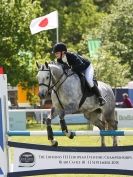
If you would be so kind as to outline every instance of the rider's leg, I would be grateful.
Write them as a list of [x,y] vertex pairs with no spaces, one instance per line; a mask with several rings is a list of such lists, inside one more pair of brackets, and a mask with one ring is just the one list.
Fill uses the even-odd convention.
[[100,92],[96,84],[94,84],[93,80],[94,74],[94,70],[92,64],[90,64],[90,65],[85,71],[85,77],[90,87],[91,87],[95,94],[98,98],[100,106],[103,106],[105,103],[106,102],[103,97],[102,97]]
[[95,83],[93,87],[92,88],[92,89],[98,98],[100,105],[101,106],[103,106],[106,102],[104,98],[102,97],[97,85]]

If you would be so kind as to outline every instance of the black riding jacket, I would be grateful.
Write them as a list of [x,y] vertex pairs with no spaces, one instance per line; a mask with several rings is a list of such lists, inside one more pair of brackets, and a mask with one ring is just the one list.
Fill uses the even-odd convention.
[[[77,74],[82,72],[86,69],[88,69],[86,68],[90,65],[90,61],[85,59],[81,56],[77,54],[68,52],[66,52],[66,55],[67,61],[70,67],[71,67],[73,71],[77,73]],[[61,58],[57,60],[59,61],[58,62],[62,64],[65,64],[66,66],[67,63],[63,62]]]

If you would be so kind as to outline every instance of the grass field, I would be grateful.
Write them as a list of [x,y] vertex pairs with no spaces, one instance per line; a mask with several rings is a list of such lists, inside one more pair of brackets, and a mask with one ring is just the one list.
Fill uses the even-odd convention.
[[[78,137],[73,137],[75,138],[71,140],[66,137],[56,137],[57,140],[60,146],[100,146],[100,137],[92,136],[80,136]],[[12,141],[28,143],[38,144],[42,144],[49,145],[49,140],[48,142],[47,137],[42,137],[44,136],[39,137],[35,136],[37,137],[9,137],[9,140]],[[75,176],[80,177],[126,177],[126,175],[107,175],[109,174],[103,175],[81,174],[61,174],[57,175],[53,174],[55,175],[39,175],[38,177],[75,177]],[[124,137],[118,137],[118,142],[120,146],[125,145],[132,145],[133,141],[133,137],[126,137],[122,136]],[[68,125],[68,128],[71,130],[86,130],[87,128],[87,126],[85,125]],[[40,125],[35,125],[37,126],[31,125],[29,125],[29,130],[40,130]],[[106,140],[107,146],[112,146],[112,138],[110,137],[106,137]],[[60,128],[58,125],[54,125],[53,128],[53,130],[60,130]],[[44,126],[43,131],[45,128]],[[38,176],[33,176],[36,177]]]

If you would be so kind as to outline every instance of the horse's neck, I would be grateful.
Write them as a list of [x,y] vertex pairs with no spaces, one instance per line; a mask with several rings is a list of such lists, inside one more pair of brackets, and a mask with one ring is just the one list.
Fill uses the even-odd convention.
[[52,76],[54,79],[55,80],[61,79],[60,78],[63,73],[63,69],[57,65],[50,64],[50,68],[51,70]]
[[81,95],[81,91],[80,78],[79,80],[78,76],[74,75],[70,72],[70,75],[67,75],[63,74],[56,78],[56,82],[53,83],[57,83],[55,87],[56,89],[54,90],[58,90],[58,93],[61,98],[63,97],[66,98],[64,97],[68,98],[66,100],[69,98],[73,99],[74,98],[75,100],[75,97]]

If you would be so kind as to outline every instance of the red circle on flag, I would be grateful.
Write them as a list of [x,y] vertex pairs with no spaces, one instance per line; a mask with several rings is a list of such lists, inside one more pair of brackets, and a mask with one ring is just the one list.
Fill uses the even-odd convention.
[[40,27],[46,27],[48,24],[48,18],[44,18],[39,24]]
[[4,70],[3,67],[0,66],[0,74],[4,74]]

